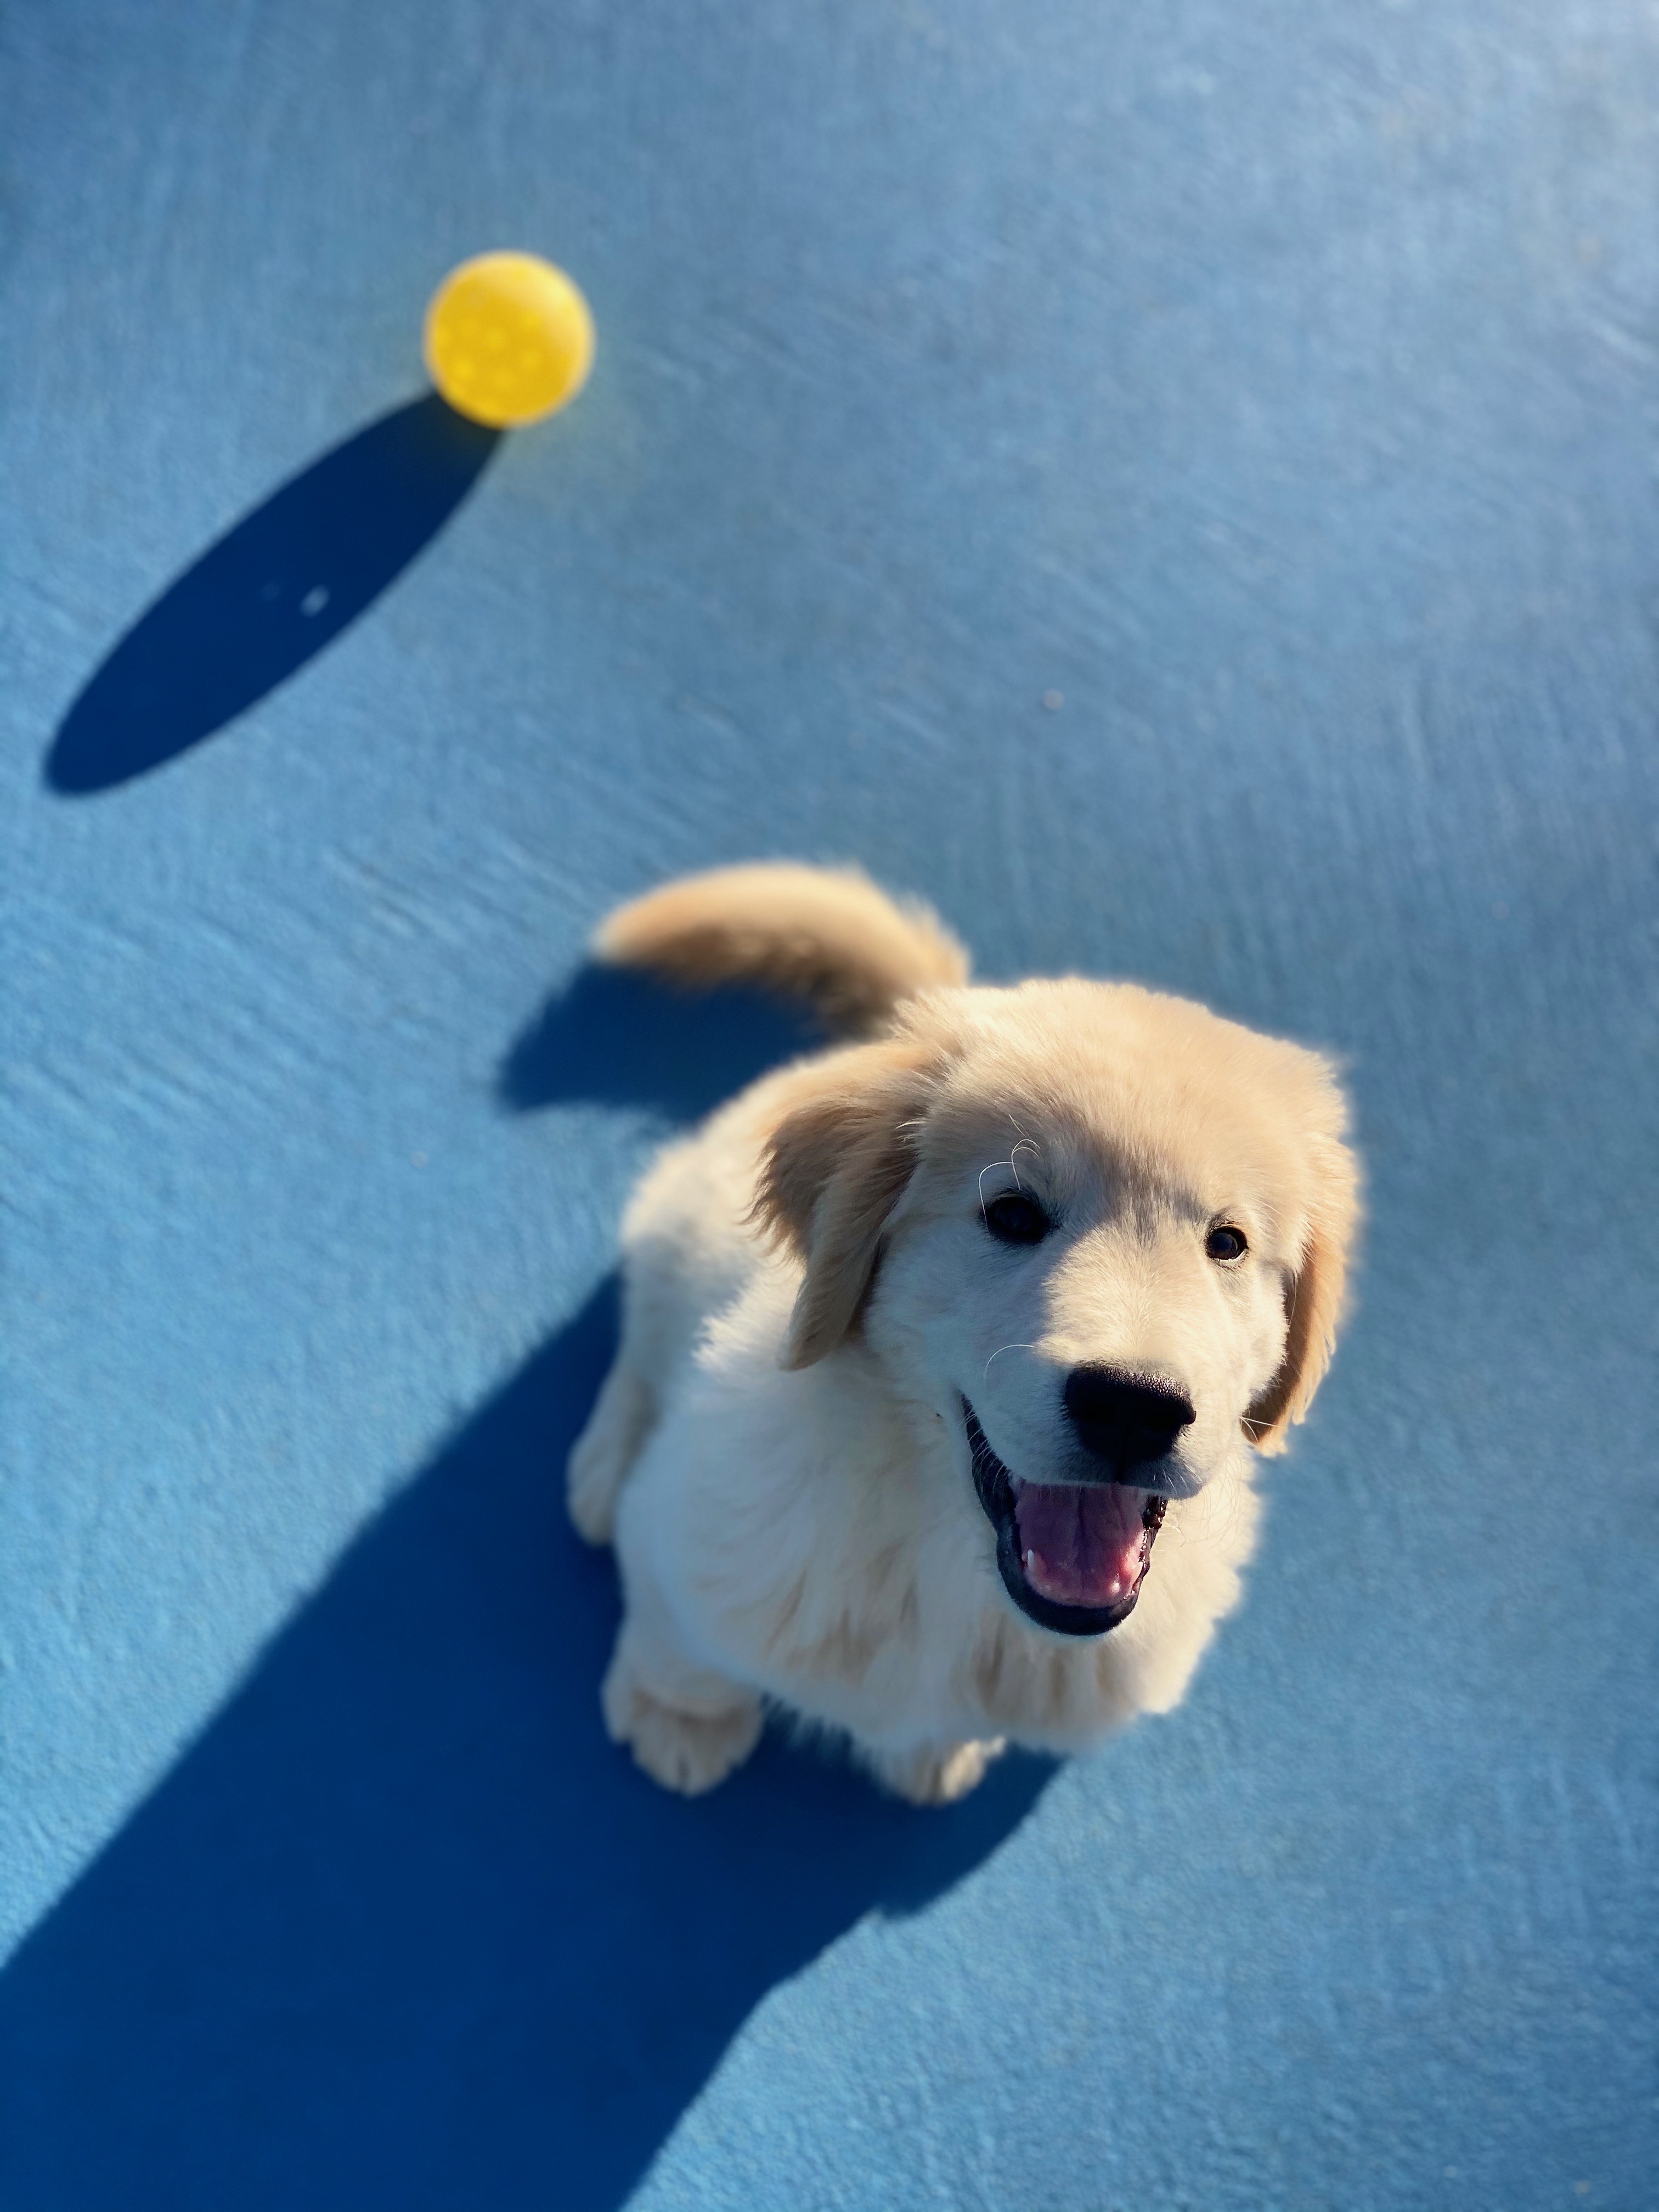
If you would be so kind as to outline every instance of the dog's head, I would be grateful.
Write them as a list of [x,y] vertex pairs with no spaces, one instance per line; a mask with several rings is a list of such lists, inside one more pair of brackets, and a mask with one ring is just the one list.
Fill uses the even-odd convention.
[[962,1505],[988,1522],[1007,1594],[1028,1616],[1059,1633],[1094,1636],[1115,1626],[1133,1609],[1164,1517],[1253,1449],[1274,1453],[1310,1406],[1331,1354],[1358,1207],[1357,1163],[1344,1141],[1346,1111],[1329,1066],[1316,1054],[1139,988],[1067,981],[931,994],[903,1008],[890,1036],[805,1069],[769,1140],[757,1212],[805,1263],[787,1359],[810,1365],[860,1330],[896,1391],[951,1425]]

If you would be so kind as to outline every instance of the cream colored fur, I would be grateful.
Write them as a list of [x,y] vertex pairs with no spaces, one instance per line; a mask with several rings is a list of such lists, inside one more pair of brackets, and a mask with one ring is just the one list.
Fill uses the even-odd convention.
[[[623,1343],[569,1468],[569,1510],[585,1536],[616,1544],[627,1610],[602,1696],[608,1728],[661,1783],[690,1792],[715,1784],[753,1748],[766,1703],[845,1736],[881,1780],[916,1802],[945,1801],[972,1787],[1006,1740],[1066,1753],[1179,1700],[1218,1620],[1236,1603],[1256,1533],[1254,1453],[1279,1450],[1309,1406],[1332,1351],[1358,1210],[1358,1174],[1332,1070],[1318,1055],[1134,986],[1069,980],[969,988],[962,951],[926,909],[898,908],[861,877],[777,866],[725,871],[671,885],[610,918],[596,940],[601,956],[699,986],[745,977],[803,992],[843,1024],[882,1033],[795,1064],[759,1082],[649,1169],[625,1216]],[[1103,1638],[1071,1638],[1036,1626],[1006,1595],[971,1475],[962,1401],[969,1400],[995,1453],[1026,1481],[1066,1480],[1066,1375],[1085,1363],[1107,1364],[1180,1388],[1196,1413],[1157,1485],[1172,1498],[1133,1613]],[[1017,1187],[1041,1199],[1058,1224],[1041,1244],[1011,1250],[988,1234],[981,1207]],[[1224,1267],[1206,1255],[1206,1234],[1220,1219],[1246,1232],[1246,1255]]]

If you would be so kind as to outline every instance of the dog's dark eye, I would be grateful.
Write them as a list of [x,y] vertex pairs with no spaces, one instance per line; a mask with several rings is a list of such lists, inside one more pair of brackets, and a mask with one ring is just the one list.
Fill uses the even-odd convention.
[[1212,1230],[1206,1237],[1206,1249],[1208,1256],[1218,1261],[1231,1261],[1242,1257],[1248,1249],[1247,1240],[1243,1232],[1231,1225],[1218,1225]]
[[1006,1193],[991,1200],[983,1209],[986,1225],[999,1241],[1015,1245],[1033,1245],[1043,1238],[1051,1226],[1048,1216],[1038,1204],[1021,1192]]

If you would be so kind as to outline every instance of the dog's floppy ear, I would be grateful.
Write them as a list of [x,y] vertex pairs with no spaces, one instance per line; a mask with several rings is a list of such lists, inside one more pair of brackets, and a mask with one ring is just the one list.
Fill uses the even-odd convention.
[[1304,1418],[1331,1359],[1343,1308],[1348,1262],[1360,1220],[1359,1168],[1354,1155],[1334,1132],[1320,1132],[1309,1138],[1313,1188],[1300,1258],[1285,1286],[1287,1334],[1283,1363],[1266,1390],[1252,1403],[1244,1424],[1247,1435],[1258,1450],[1271,1456],[1286,1449],[1289,1427]]
[[842,1052],[811,1073],[811,1086],[796,1094],[767,1140],[753,1217],[802,1259],[806,1271],[794,1308],[783,1364],[794,1370],[812,1364],[835,1348],[852,1328],[871,1282],[884,1228],[908,1181],[915,1160],[915,1140],[947,1054],[939,1038],[902,1033]]

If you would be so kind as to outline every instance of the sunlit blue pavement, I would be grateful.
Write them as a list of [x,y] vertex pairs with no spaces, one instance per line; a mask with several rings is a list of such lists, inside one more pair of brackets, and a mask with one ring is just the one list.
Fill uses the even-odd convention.
[[[0,900],[3,900],[0,1462],[0,2199],[8,2212],[1648,2212],[1659,2174],[1659,18],[1622,0],[879,2],[24,1],[0,27]],[[603,1740],[594,1694],[615,1613],[610,1569],[563,1527],[559,1464],[604,1370],[617,1217],[648,1146],[793,1045],[773,1010],[676,1005],[583,971],[586,934],[615,901],[685,868],[775,854],[848,860],[938,902],[993,976],[1073,968],[1170,987],[1340,1054],[1356,1097],[1372,1217],[1356,1312],[1312,1421],[1267,1474],[1268,1529],[1249,1592],[1181,1711],[1071,1768],[1012,1762],[963,1808],[923,1816],[783,1741],[696,1806],[655,1792]],[[565,414],[491,443],[421,404],[420,315],[447,268],[498,245],[545,253],[581,283],[599,332],[593,380]]]

